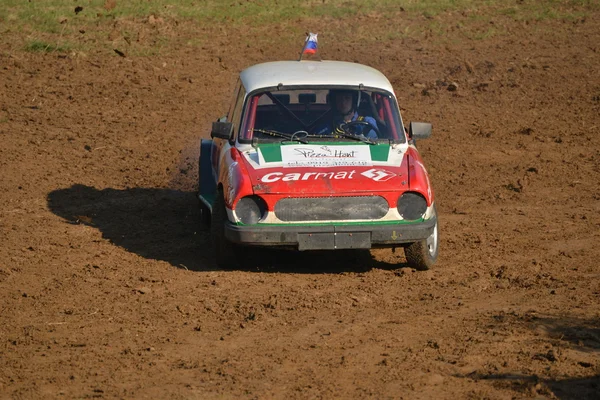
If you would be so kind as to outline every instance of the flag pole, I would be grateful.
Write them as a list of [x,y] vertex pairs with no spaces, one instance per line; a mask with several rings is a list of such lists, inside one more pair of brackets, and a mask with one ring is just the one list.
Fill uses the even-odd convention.
[[300,53],[300,55],[298,61],[301,61],[303,57],[305,51],[308,44],[308,41],[309,35],[310,34],[306,33],[306,39],[302,49]]

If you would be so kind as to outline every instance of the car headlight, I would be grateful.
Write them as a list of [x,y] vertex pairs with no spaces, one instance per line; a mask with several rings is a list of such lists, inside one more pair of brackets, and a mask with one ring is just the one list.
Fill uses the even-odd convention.
[[425,213],[427,209],[427,203],[425,199],[421,194],[413,192],[405,192],[399,197],[397,208],[399,213],[403,219],[408,220],[416,220],[422,218]]
[[267,209],[266,204],[263,199],[258,196],[250,195],[252,196],[246,196],[239,200],[235,208],[235,211],[237,216],[243,224],[256,224],[264,215]]

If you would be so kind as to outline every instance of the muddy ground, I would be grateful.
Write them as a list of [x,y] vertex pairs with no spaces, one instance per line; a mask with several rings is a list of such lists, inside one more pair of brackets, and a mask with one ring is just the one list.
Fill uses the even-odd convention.
[[355,61],[377,67],[392,80],[406,120],[433,122],[433,138],[418,143],[433,180],[440,215],[441,245],[439,264],[427,273],[405,267],[402,251],[372,250],[370,260],[355,261],[343,253],[271,253],[263,260],[236,271],[221,271],[214,266],[207,231],[201,227],[195,195],[199,139],[208,137],[210,122],[225,113],[237,72],[255,62],[296,58],[304,36],[287,37],[285,23],[271,28],[193,24],[160,17],[115,22],[112,30],[76,34],[83,50],[26,52],[19,32],[10,32],[0,39],[0,398],[211,398],[600,399],[600,13],[592,11],[582,18],[516,20],[503,16],[480,26],[481,35],[463,34],[461,22],[474,21],[472,13],[448,13],[434,17],[440,30],[411,35],[380,35],[376,33],[426,25],[432,19],[400,12],[396,14],[292,21],[320,33],[322,58]]

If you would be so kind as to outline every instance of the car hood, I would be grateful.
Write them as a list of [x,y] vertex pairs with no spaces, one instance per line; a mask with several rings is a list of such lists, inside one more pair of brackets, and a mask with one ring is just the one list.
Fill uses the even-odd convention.
[[345,193],[350,195],[354,194],[404,190],[408,189],[408,177],[407,144],[378,144],[374,145],[361,143],[311,144],[278,144],[260,145],[241,151],[255,194],[326,195]]

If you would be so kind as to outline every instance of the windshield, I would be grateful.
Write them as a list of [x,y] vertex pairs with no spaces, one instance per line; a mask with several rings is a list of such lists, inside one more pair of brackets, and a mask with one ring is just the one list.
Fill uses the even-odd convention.
[[244,116],[238,139],[242,143],[290,140],[295,141],[313,141],[337,139],[344,140],[354,140],[358,139],[372,143],[382,140],[403,143],[406,139],[399,112],[394,97],[386,92],[338,88],[303,88],[287,90],[268,90],[252,94],[246,101]]

